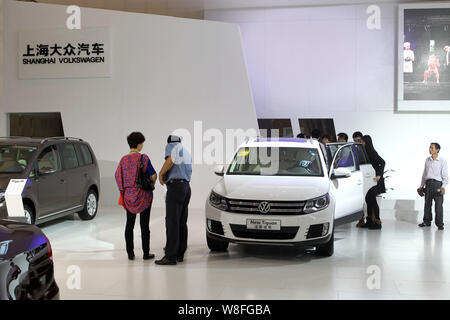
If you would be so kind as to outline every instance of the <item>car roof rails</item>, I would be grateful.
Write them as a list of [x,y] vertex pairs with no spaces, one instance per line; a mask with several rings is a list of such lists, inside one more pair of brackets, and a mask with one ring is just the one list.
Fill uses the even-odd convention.
[[254,137],[252,136],[246,136],[244,140],[244,143],[247,143],[251,141],[254,141],[260,138],[259,134],[258,136]]
[[63,140],[78,141],[83,141],[83,140],[79,138],[69,137],[48,137],[41,140],[41,144],[42,144],[49,141]]

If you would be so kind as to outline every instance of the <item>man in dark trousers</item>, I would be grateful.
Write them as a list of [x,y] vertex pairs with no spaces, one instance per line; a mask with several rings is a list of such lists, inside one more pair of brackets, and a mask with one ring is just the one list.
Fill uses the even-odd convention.
[[422,196],[425,195],[425,202],[423,223],[419,224],[419,227],[430,227],[432,219],[432,202],[434,199],[435,205],[435,223],[439,230],[444,230],[443,213],[443,204],[445,189],[448,183],[448,168],[445,159],[439,156],[439,152],[441,148],[438,143],[431,143],[429,150],[431,156],[426,159],[420,188],[416,191]]
[[175,265],[179,262],[183,261],[185,252],[187,248],[188,230],[187,226],[188,212],[188,207],[191,195],[190,183],[192,172],[192,159],[187,149],[182,146],[180,137],[171,135],[168,139],[165,151],[165,162],[159,174],[160,183],[167,186],[166,201],[166,239],[165,256],[160,260],[154,262],[159,265]]

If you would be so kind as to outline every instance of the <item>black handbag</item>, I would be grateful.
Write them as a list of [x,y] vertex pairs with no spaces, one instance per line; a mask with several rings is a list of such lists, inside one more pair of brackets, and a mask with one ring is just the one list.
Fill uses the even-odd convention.
[[143,155],[141,155],[139,162],[138,169],[136,185],[137,187],[138,188],[149,191],[153,191],[155,189],[155,185],[150,175],[147,170],[143,171],[144,165],[142,161],[142,159]]

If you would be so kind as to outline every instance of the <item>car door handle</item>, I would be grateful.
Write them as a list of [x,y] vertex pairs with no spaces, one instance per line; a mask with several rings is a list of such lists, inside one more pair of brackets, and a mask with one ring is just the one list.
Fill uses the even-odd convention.
[[84,175],[85,178],[88,178],[88,174],[86,172]]
[[359,179],[357,182],[358,185],[361,185],[362,183],[361,179],[360,181]]
[[365,174],[366,179],[367,178],[370,178],[371,176],[371,174]]
[[65,183],[65,180],[63,179],[60,180],[61,183]]

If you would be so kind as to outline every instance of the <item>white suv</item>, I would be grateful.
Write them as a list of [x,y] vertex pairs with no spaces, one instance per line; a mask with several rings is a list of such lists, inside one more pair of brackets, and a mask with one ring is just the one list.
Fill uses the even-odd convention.
[[244,142],[238,149],[230,165],[225,169],[222,165],[216,168],[215,173],[222,177],[215,186],[206,202],[206,230],[208,247],[213,251],[225,251],[228,247],[229,242],[242,243],[277,244],[315,246],[317,255],[330,256],[334,253],[334,226],[336,222],[347,222],[361,218],[364,205],[364,195],[374,183],[375,172],[367,160],[367,156],[361,144],[349,143],[335,143],[327,145],[327,158],[332,160],[327,164],[320,143],[314,140],[298,139],[258,139]]

